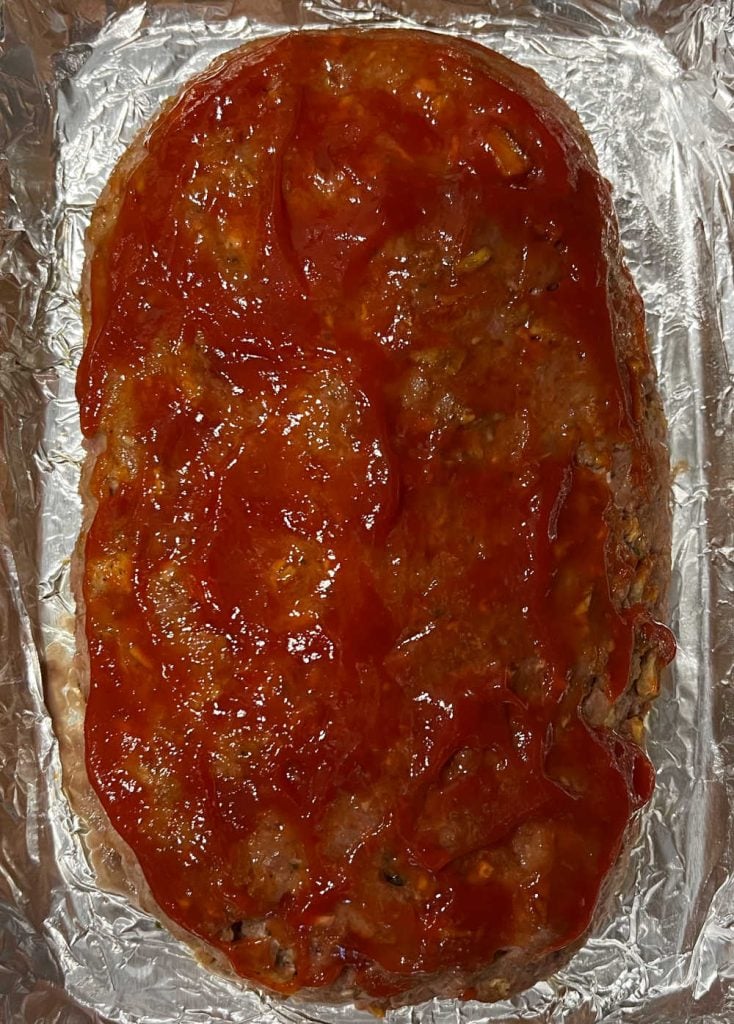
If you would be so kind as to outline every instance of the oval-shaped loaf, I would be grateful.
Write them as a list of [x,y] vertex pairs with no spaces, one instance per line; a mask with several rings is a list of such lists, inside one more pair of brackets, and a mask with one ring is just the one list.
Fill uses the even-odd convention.
[[122,159],[93,214],[84,295],[87,340],[78,377],[82,428],[91,445],[81,600],[87,647],[86,766],[112,827],[131,848],[160,911],[250,980],[282,994],[308,988],[385,1007],[438,994],[493,999],[533,982],[583,937],[631,815],[651,795],[652,769],[641,749],[642,718],[672,647],[659,618],[668,570],[668,461],[640,299],[624,266],[608,189],[578,119],[533,73],[473,43],[418,31],[297,32],[247,46],[223,59],[184,89]]

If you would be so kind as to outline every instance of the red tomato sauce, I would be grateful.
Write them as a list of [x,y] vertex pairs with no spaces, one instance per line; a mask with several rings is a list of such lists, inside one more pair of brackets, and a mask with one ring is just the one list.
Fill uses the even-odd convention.
[[86,542],[85,596],[91,680],[86,722],[88,773],[116,829],[133,848],[159,906],[176,922],[223,951],[241,975],[282,992],[329,984],[349,969],[357,986],[377,998],[402,992],[420,972],[475,971],[512,946],[544,954],[583,934],[632,812],[650,797],[653,771],[639,747],[609,726],[590,726],[581,709],[592,685],[611,703],[627,689],[636,630],[658,631],[661,662],[670,656],[665,635],[640,604],[623,609],[611,591],[626,567],[610,555],[610,474],[615,449],[629,451],[631,479],[644,490],[649,453],[640,425],[639,383],[615,353],[604,252],[604,185],[557,121],[494,77],[479,50],[425,34],[323,32],[286,36],[235,55],[194,82],[156,121],[137,157],[117,172],[115,213],[90,262],[90,328],[77,383],[85,435],[106,437],[90,485],[98,506]]

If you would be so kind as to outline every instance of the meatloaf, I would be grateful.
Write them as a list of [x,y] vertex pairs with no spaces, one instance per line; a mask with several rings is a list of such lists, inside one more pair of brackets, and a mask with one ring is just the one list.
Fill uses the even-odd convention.
[[332,30],[285,34],[249,45],[222,58],[175,97],[122,157],[93,214],[84,284],[85,347],[76,386],[89,456],[84,476],[85,524],[78,551],[79,689],[84,705],[84,787],[96,826],[138,879],[139,897],[203,952],[259,987],[388,1007],[439,995],[492,1000],[532,984],[582,941],[632,815],[651,795],[654,773],[642,749],[643,719],[673,645],[661,619],[669,566],[668,466],[663,415],[647,346],[641,300],[624,265],[610,195],[580,121],[536,74],[472,42],[409,30]]

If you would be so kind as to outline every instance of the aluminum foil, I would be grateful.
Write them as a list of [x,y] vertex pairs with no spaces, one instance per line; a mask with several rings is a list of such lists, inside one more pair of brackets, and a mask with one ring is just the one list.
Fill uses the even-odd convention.
[[161,101],[218,54],[252,37],[289,27],[384,23],[435,28],[474,38],[537,70],[581,115],[614,191],[627,257],[643,297],[669,423],[674,477],[672,624],[679,640],[679,654],[649,723],[649,749],[659,776],[653,801],[643,814],[627,863],[615,875],[616,894],[600,911],[590,940],[564,971],[508,1002],[488,1005],[439,1001],[389,1014],[396,1024],[507,1022],[726,1024],[734,1019],[734,317],[732,182],[734,178],[734,4],[729,0],[352,0],[229,0],[221,3],[169,2],[130,5],[123,0],[6,0],[0,7],[3,41],[0,57],[0,758],[0,1024],[276,1022],[350,1024],[372,1019],[353,1008],[271,1000],[203,970],[182,945],[120,896],[99,889],[79,841],[82,828],[63,795],[57,745],[44,699],[46,673],[67,661],[73,649],[73,613],[68,564],[80,521],[78,486],[82,453],[73,381],[82,343],[78,294],[85,231],[93,205],[118,156]]

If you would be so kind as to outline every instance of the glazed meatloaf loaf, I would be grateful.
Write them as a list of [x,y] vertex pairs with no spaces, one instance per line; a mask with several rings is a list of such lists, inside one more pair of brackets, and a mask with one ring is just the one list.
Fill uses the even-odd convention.
[[386,1007],[438,995],[495,999],[532,983],[582,940],[632,814],[651,796],[653,771],[641,747],[644,715],[672,646],[660,619],[668,569],[668,460],[640,298],[624,265],[608,188],[578,118],[531,72],[469,41],[405,29],[284,34],[230,53],[184,89],[123,156],[96,208],[89,234],[84,296],[86,343],[77,381],[82,427],[88,446],[78,578],[86,772],[107,837],[139,875],[142,899],[203,951],[258,986],[286,994],[304,991]]

